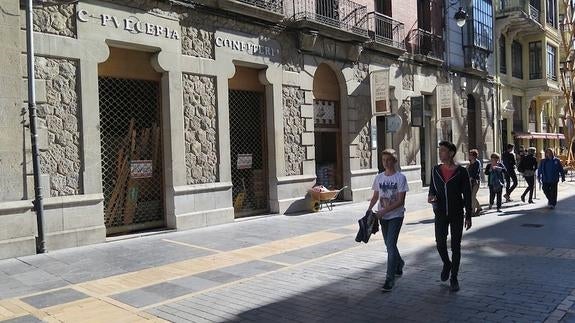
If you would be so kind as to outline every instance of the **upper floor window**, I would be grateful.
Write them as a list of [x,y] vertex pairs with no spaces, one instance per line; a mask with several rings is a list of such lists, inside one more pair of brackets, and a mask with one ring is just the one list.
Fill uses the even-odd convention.
[[557,81],[557,67],[556,63],[557,53],[557,48],[551,45],[547,44],[547,77],[550,79]]
[[540,40],[536,42],[529,42],[529,79],[542,79],[542,45]]
[[499,65],[500,73],[506,74],[507,73],[506,56],[506,47],[505,43],[506,43],[505,37],[502,35],[500,36],[499,45],[499,54],[500,52],[499,59]]
[[376,0],[375,3],[375,11],[389,17],[392,17],[392,5],[391,0]]
[[493,31],[492,0],[473,0],[473,11],[472,15],[473,19],[473,46],[492,52],[493,50]]
[[512,62],[512,76],[518,78],[523,78],[522,51],[522,44],[517,41],[513,41],[511,48]]
[[547,15],[546,19],[547,23],[551,25],[556,28],[558,27],[557,24],[557,0],[547,0]]
[[429,0],[418,0],[417,5],[418,3],[418,28],[430,32],[432,32],[431,9],[431,1]]

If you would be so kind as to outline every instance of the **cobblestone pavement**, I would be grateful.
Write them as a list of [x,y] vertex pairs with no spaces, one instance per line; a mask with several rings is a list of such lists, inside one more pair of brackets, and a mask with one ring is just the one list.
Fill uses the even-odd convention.
[[[449,291],[448,284],[439,280],[441,262],[434,245],[432,216],[424,193],[408,193],[406,218],[399,239],[399,248],[406,262],[403,277],[399,278],[391,293],[381,293],[385,272],[386,252],[380,234],[374,235],[368,244],[356,244],[357,219],[363,215],[368,203],[338,204],[332,211],[286,216],[266,216],[223,225],[182,232],[163,233],[101,244],[0,261],[0,320],[13,322],[288,322],[575,322],[575,182],[560,184],[559,203],[556,209],[549,210],[541,193],[534,205],[517,202],[505,203],[501,214],[490,210],[474,219],[473,228],[464,233],[460,279],[461,290],[455,294]],[[487,189],[480,189],[480,202],[487,203]],[[518,199],[521,187],[512,194]]]

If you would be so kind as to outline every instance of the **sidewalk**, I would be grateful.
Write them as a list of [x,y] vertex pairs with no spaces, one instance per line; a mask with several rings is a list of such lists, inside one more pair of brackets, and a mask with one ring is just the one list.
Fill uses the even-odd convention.
[[[407,194],[407,213],[399,240],[400,250],[407,263],[404,274],[391,293],[381,294],[380,289],[385,277],[385,247],[379,233],[366,245],[354,242],[358,219],[366,211],[367,203],[337,205],[333,211],[287,216],[272,216],[183,232],[174,232],[0,261],[0,319],[12,322],[136,322],[144,321],[207,322],[439,322],[447,321],[508,322],[575,321],[575,215],[575,182],[560,184],[560,201],[556,209],[548,210],[541,191],[534,205],[512,202],[503,204],[503,214],[492,211],[473,219],[473,228],[465,233],[460,278],[461,292],[449,293],[448,284],[439,281],[441,263],[435,248],[433,233],[433,217],[426,201],[426,193]],[[481,189],[479,194],[482,204],[487,203],[487,189]],[[518,201],[522,190],[518,187],[512,195]]]

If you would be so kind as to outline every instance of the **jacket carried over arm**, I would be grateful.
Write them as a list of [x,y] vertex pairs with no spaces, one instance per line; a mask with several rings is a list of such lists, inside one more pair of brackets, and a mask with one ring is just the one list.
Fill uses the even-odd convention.
[[463,166],[458,166],[452,177],[444,182],[439,168],[440,164],[433,167],[429,191],[429,195],[436,196],[436,201],[434,207],[434,213],[438,216],[445,216],[449,217],[456,216],[463,216],[463,211],[465,211],[465,218],[470,219],[472,214],[471,187],[467,170]]

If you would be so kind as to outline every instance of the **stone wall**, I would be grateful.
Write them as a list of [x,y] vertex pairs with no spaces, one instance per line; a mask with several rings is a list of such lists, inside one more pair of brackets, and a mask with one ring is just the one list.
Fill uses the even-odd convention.
[[363,126],[358,134],[359,138],[359,143],[357,146],[357,157],[359,157],[360,167],[362,169],[367,169],[371,168],[371,156],[372,152],[371,147],[371,139],[370,124],[369,122]]
[[184,131],[185,141],[186,173],[188,184],[212,183],[218,181],[218,162],[217,139],[216,79],[213,77],[189,74],[183,74]]
[[192,24],[189,26],[182,26],[182,54],[185,55],[194,56],[204,58],[215,59],[214,42],[214,32],[213,27],[199,27],[204,24]]
[[80,136],[79,121],[81,114],[79,103],[77,83],[78,62],[73,60],[37,57],[35,62],[36,66],[36,79],[44,80],[46,89],[46,102],[38,105],[38,116],[41,122],[45,123],[48,133],[48,144],[46,150],[41,151],[40,155],[41,173],[50,175],[50,197],[81,194],[80,171],[82,167],[82,162],[80,152]]
[[285,86],[283,88],[283,104],[284,126],[284,138],[285,142],[284,146],[285,154],[285,161],[286,175],[303,175],[303,161],[305,158],[305,148],[302,144],[302,135],[305,130],[304,120],[301,116],[301,106],[304,101],[304,92],[300,89],[295,87]]
[[63,4],[59,5],[52,5],[41,7],[34,7],[34,31],[70,37],[76,37],[76,29],[75,8],[75,4]]

